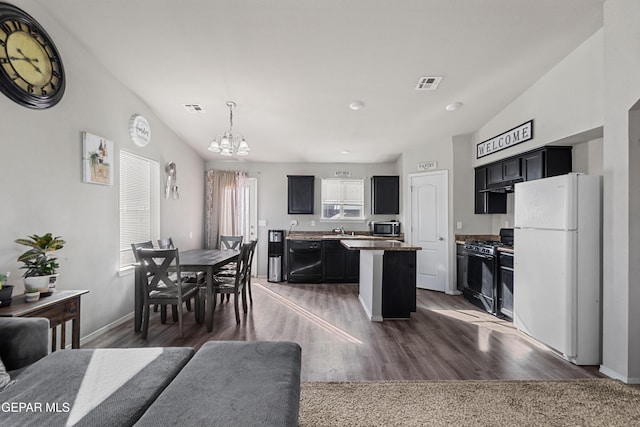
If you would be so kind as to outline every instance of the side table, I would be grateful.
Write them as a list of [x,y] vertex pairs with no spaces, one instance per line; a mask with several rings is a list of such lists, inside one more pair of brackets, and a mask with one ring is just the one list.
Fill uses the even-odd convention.
[[51,345],[51,351],[55,353],[57,345],[57,327],[61,325],[60,342],[60,349],[64,349],[66,345],[66,322],[72,320],[72,333],[71,342],[73,350],[80,348],[80,296],[90,291],[86,290],[56,290],[51,296],[45,297],[41,297],[38,301],[29,303],[25,301],[24,295],[13,298],[12,305],[0,308],[0,317],[43,317],[49,319],[52,336]]

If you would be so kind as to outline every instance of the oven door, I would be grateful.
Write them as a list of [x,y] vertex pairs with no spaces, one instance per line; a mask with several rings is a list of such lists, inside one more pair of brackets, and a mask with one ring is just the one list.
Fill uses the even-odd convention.
[[495,288],[496,260],[495,256],[476,253],[465,249],[466,268],[467,266],[465,294],[477,300],[475,302],[491,313],[495,313]]

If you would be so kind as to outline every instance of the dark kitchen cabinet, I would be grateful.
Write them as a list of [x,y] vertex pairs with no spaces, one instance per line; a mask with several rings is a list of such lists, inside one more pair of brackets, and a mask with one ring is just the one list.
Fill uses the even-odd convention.
[[480,167],[475,169],[475,207],[474,212],[477,214],[502,213],[506,213],[506,208],[507,202],[506,193],[499,193],[488,191],[487,181],[488,169],[487,167]]
[[399,214],[399,176],[373,176],[371,179],[371,192],[372,214],[388,214],[392,215]]
[[460,243],[456,243],[456,250],[457,282],[457,289],[462,292],[466,286],[466,273],[467,269],[466,266],[466,262],[464,254],[464,245]]
[[568,146],[551,146],[536,150],[522,155],[522,160],[524,172],[524,180],[527,181],[565,174],[572,171],[572,148]]
[[513,294],[514,254],[507,252],[499,252],[499,270],[498,293],[499,297],[498,306],[498,314],[509,319],[513,319]]
[[487,166],[487,186],[490,187],[503,184],[505,182],[516,180],[520,179],[522,177],[521,158],[517,157],[504,160],[500,162]]
[[360,251],[352,250],[346,250],[345,280],[345,283],[359,283]]
[[409,318],[411,312],[416,312],[416,251],[385,251],[383,255],[382,282],[382,314],[383,318]]
[[547,146],[526,153],[476,168],[475,173],[475,188],[474,213],[479,214],[506,213],[506,193],[513,190],[513,184],[517,182],[534,180],[568,173],[572,171],[572,146]]
[[348,250],[341,244],[339,240],[323,240],[322,245],[322,279],[324,283],[357,283],[359,280],[359,251],[352,251]]
[[288,214],[314,214],[314,197],[315,177],[313,176],[299,175],[288,175]]

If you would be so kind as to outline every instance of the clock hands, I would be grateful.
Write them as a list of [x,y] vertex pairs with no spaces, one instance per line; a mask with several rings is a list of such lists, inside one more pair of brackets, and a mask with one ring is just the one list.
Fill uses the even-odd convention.
[[38,66],[33,63],[38,62],[39,62],[38,58],[30,58],[25,55],[20,48],[16,48],[17,52],[21,55],[22,55],[22,58],[17,57],[13,56],[9,57],[10,60],[14,60],[15,61],[19,60],[23,60],[27,62],[33,66],[35,70],[41,74],[42,74],[42,72]]

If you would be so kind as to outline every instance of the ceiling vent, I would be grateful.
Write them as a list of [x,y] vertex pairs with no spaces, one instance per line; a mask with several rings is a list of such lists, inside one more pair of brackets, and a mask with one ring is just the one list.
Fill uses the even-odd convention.
[[416,86],[416,90],[428,90],[432,91],[437,89],[443,77],[441,76],[425,76],[420,78]]
[[197,104],[184,104],[184,108],[186,109],[188,113],[193,114],[200,113],[204,113],[205,111],[201,105]]

